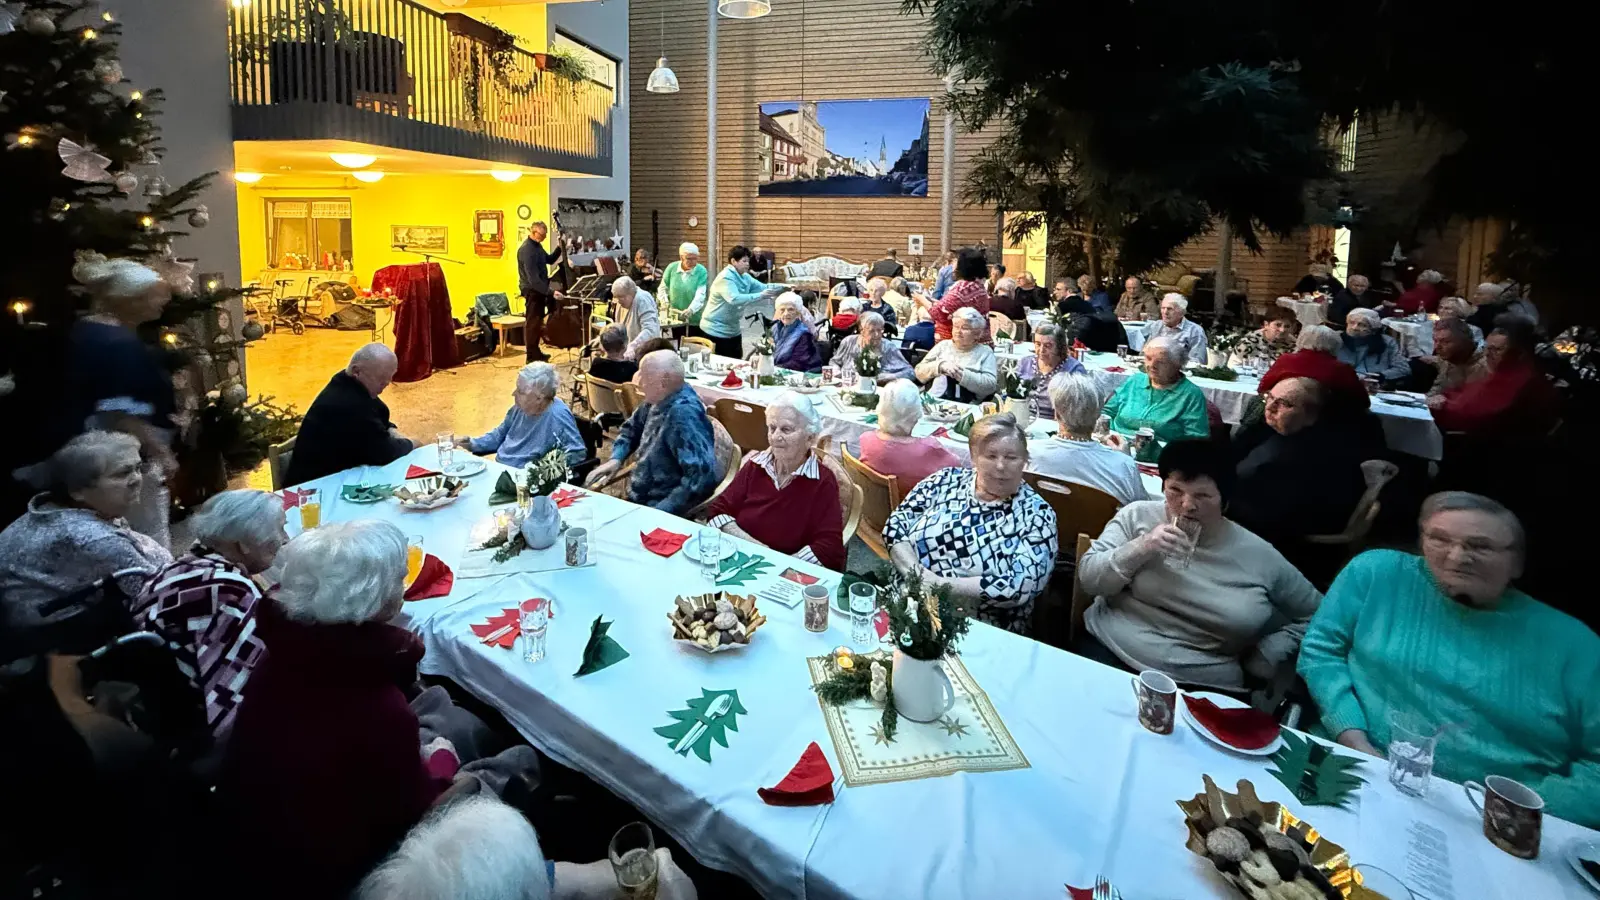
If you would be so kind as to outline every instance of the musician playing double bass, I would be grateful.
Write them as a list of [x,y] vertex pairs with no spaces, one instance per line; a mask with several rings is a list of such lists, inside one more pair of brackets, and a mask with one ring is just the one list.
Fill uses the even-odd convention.
[[537,221],[532,224],[527,237],[516,253],[519,278],[519,291],[525,300],[528,323],[526,346],[528,362],[543,361],[548,359],[541,349],[545,316],[556,312],[558,300],[564,297],[564,293],[553,288],[550,279],[550,267],[559,263],[565,251],[558,241],[553,254],[546,253],[542,243],[549,232],[545,222]]

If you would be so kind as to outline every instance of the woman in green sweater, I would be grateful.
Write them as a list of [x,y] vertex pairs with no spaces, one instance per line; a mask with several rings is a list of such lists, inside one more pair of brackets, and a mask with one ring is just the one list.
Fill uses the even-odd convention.
[[1124,435],[1135,435],[1143,426],[1152,428],[1157,439],[1163,443],[1186,439],[1204,439],[1210,434],[1204,393],[1183,375],[1181,364],[1181,349],[1166,338],[1157,337],[1146,342],[1142,350],[1146,371],[1133,374],[1119,386],[1105,405],[1104,414],[1109,417],[1111,431]]
[[[661,306],[681,313],[689,311],[697,298],[697,294],[705,290],[708,283],[708,272],[705,266],[699,263],[699,250],[696,244],[685,241],[679,248],[680,258],[678,262],[668,266],[662,276],[659,301]],[[700,309],[696,309],[686,315],[686,320],[691,329],[691,334],[699,335]]]
[[1522,569],[1525,534],[1515,516],[1494,500],[1463,492],[1443,492],[1427,498],[1421,512],[1422,557],[1391,550],[1372,550],[1354,559],[1335,580],[1304,636],[1298,668],[1321,711],[1322,730],[1342,744],[1381,757],[1390,740],[1389,713],[1394,709],[1449,729],[1440,736],[1433,771],[1454,781],[1479,780],[1492,773],[1511,778],[1539,793],[1550,813],[1591,828],[1600,827],[1600,638],[1583,624],[1509,586]]

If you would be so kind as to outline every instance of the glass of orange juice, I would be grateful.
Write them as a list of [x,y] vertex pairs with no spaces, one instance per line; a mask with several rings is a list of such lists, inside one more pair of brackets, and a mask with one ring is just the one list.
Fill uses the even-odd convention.
[[423,537],[419,535],[412,535],[407,538],[408,542],[407,549],[407,568],[405,582],[406,587],[411,586],[419,576],[425,556],[423,546]]
[[299,506],[303,531],[313,529],[320,525],[320,489],[314,488],[308,488],[301,491],[301,500]]

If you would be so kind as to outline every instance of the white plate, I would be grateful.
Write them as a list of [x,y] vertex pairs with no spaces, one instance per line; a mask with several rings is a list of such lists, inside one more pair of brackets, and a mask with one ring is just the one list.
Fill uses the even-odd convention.
[[[686,557],[697,564],[702,562],[702,555],[699,548],[700,544],[698,534],[691,536],[682,549]],[[717,557],[718,561],[725,559],[732,555],[736,550],[731,540],[725,538],[720,544],[721,554]]]
[[1600,841],[1591,841],[1579,839],[1573,842],[1567,847],[1565,855],[1569,863],[1583,881],[1596,892],[1600,892],[1600,881],[1590,874],[1581,864],[1581,859],[1586,859],[1600,863]]
[[481,473],[487,469],[487,462],[476,457],[454,463],[443,470],[443,474],[459,478],[470,477]]
[[[1181,695],[1177,704],[1184,720],[1199,734],[1207,740],[1228,751],[1242,755],[1264,757],[1274,753],[1284,744],[1281,735],[1268,745],[1260,749],[1250,750],[1235,747],[1225,742],[1211,732],[1197,720],[1189,710]],[[1192,696],[1209,700],[1221,709],[1243,708],[1249,705],[1229,696],[1211,692],[1191,691],[1185,693]]]

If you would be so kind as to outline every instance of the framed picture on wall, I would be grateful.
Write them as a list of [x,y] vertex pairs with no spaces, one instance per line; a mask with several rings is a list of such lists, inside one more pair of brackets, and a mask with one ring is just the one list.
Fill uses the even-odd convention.
[[397,250],[405,250],[436,253],[442,254],[448,252],[448,226],[407,226],[391,225],[391,248]]

